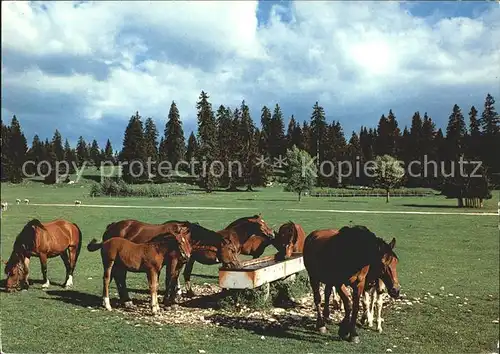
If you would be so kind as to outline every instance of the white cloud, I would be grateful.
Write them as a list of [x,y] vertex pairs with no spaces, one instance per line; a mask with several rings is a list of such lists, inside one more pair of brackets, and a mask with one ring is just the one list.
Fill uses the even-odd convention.
[[[184,120],[195,120],[195,101],[202,89],[211,95],[214,106],[222,103],[236,105],[244,98],[256,108],[273,101],[290,101],[308,112],[316,99],[322,99],[323,106],[357,110],[360,102],[415,102],[415,98],[424,92],[440,93],[447,87],[463,90],[465,96],[471,89],[481,97],[496,87],[500,65],[500,8],[491,8],[483,17],[442,19],[431,22],[413,16],[394,2],[315,2],[297,1],[288,9],[274,5],[266,25],[258,26],[257,1],[218,2],[92,2],[76,5],[66,2],[31,3],[2,1],[2,55],[23,57],[23,68],[11,68],[8,60],[2,61],[2,88],[5,93],[32,90],[54,94],[72,95],[80,102],[78,116],[93,119],[120,117],[125,120],[138,109],[142,115],[164,120],[172,99],[177,102]],[[76,60],[99,63],[108,69],[105,79],[97,79],[90,64],[87,72],[61,73],[44,71],[39,61],[49,58],[69,66]],[[2,102],[2,112],[22,110]],[[298,102],[296,97],[303,97],[304,102]],[[282,20],[287,17],[292,19],[287,23]]]

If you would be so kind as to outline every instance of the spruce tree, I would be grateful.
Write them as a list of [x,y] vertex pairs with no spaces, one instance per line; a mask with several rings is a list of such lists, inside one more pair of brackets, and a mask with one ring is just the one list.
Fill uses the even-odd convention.
[[[427,111],[424,115],[424,118],[422,128],[422,151],[423,157],[427,156],[427,161],[433,161],[439,164],[440,158],[438,152],[438,148],[436,144],[436,138],[437,134],[435,125],[431,118],[427,115]],[[423,180],[425,187],[435,187],[439,181],[438,172],[439,174],[439,169],[436,171],[428,167],[426,175]]]
[[500,118],[498,114],[495,110],[494,103],[495,105],[495,100],[492,95],[488,93],[484,105],[484,109],[481,116],[479,123],[485,136],[497,136],[500,132]]
[[287,149],[291,149],[294,144],[294,143],[293,139],[297,124],[293,115],[292,115],[289,122],[287,131],[286,135],[287,145]]
[[255,166],[257,157],[258,150],[254,140],[255,138],[255,127],[251,117],[249,108],[243,99],[241,106],[241,118],[238,132],[239,138],[241,140],[240,161],[243,166],[243,183],[247,185],[247,190],[252,190],[252,173],[254,172],[253,167]]
[[165,126],[164,133],[164,142],[165,154],[166,158],[171,164],[173,169],[180,161],[183,161],[185,157],[185,142],[184,133],[181,120],[179,111],[174,101],[172,101],[169,112],[167,122]]
[[[144,160],[147,164],[149,159],[151,162],[150,171],[153,175],[157,175],[158,159],[158,131],[154,122],[152,118],[147,118],[144,125]],[[148,172],[146,170],[146,178],[153,178],[153,176],[148,176]],[[145,168],[148,168],[146,163]]]
[[500,150],[500,117],[494,108],[495,100],[492,95],[488,93],[485,99],[484,108],[479,121],[482,129],[481,155],[481,159],[492,177],[492,183],[498,187],[500,184],[500,160],[497,155]]
[[447,160],[454,160],[458,161],[460,155],[464,154],[464,142],[465,136],[467,132],[465,123],[463,115],[459,106],[456,103],[453,108],[452,114],[450,115],[446,132],[447,156]]
[[466,154],[470,157],[475,159],[479,158],[481,153],[480,149],[481,139],[481,134],[480,127],[478,119],[478,112],[476,108],[472,106],[469,112],[469,130],[470,134],[467,136],[466,147]]
[[76,152],[78,162],[78,166],[81,167],[89,158],[87,151],[87,144],[82,136],[80,136],[77,143]]
[[363,161],[362,156],[363,155],[361,147],[360,139],[357,134],[353,131],[347,147],[347,156],[348,160],[351,164],[352,170],[350,175],[345,182],[349,183],[353,185],[360,185],[361,181],[360,174],[355,172],[360,169],[361,169]]
[[[141,120],[141,117],[137,111],[136,114],[131,117],[125,131],[122,150],[121,153],[121,158],[122,162],[128,162],[128,165],[123,166],[122,173],[124,181],[129,183],[136,182],[143,178],[147,172],[147,169],[145,165],[144,133],[143,124]],[[142,168],[141,170],[140,164],[142,164]]]
[[319,156],[317,163],[319,164],[328,157],[325,156],[325,148],[327,148],[328,131],[327,126],[324,108],[320,106],[317,101],[313,107],[313,111],[311,116],[310,125],[311,138],[310,139],[310,149],[309,153],[313,158]]
[[406,149],[410,148],[409,153],[411,154],[407,154],[408,150],[404,152],[412,159],[415,160],[420,160],[422,157],[422,153],[423,143],[422,139],[423,131],[422,133],[423,125],[422,119],[418,111],[414,113],[409,134],[410,134],[409,145],[405,147]]
[[5,152],[2,149],[2,154],[7,152],[9,164],[9,180],[13,183],[21,183],[24,177],[22,169],[23,165],[26,160],[27,146],[27,142],[25,137],[22,131],[20,124],[15,115],[14,115],[11,122],[9,129],[8,140],[8,150]]
[[283,115],[280,106],[276,103],[271,120],[270,127],[270,138],[269,140],[270,154],[272,158],[276,158],[280,156],[285,157],[286,147],[286,142],[284,130],[284,126]]
[[199,97],[199,101],[197,102],[198,138],[197,140],[199,145],[198,150],[198,174],[200,178],[201,187],[205,189],[207,192],[211,192],[216,188],[218,183],[216,174],[211,171],[218,173],[212,165],[217,158],[218,153],[217,146],[217,128],[214,114],[211,103],[208,101],[209,97],[208,94],[202,91]]
[[75,171],[76,157],[75,152],[71,147],[69,143],[68,139],[65,140],[64,151],[64,160],[68,165],[68,169],[67,173],[72,175]]
[[218,158],[225,167],[225,172],[219,181],[221,186],[237,188],[234,185],[230,185],[231,180],[230,179],[229,162],[235,158],[236,153],[234,144],[237,134],[237,132],[233,130],[232,114],[231,110],[222,105],[220,105],[216,113],[217,127],[218,131],[217,134],[218,146],[221,147],[219,150]]
[[195,135],[192,131],[189,137],[186,150],[186,160],[189,162],[196,158],[197,154],[198,147],[197,140]]
[[31,147],[28,153],[27,159],[34,162],[34,166],[33,164],[28,165],[27,167],[28,173],[37,175],[37,167],[40,162],[44,160],[45,153],[44,150],[44,146],[42,142],[40,140],[39,136],[35,134],[35,135],[32,142]]
[[114,159],[114,155],[113,150],[111,143],[109,139],[107,139],[107,140],[104,152],[104,159],[105,161],[115,163]]
[[7,151],[9,151],[9,144],[8,146],[9,140],[10,131],[8,126],[4,124],[2,119],[1,124],[1,148],[0,146],[1,152],[1,166],[0,175],[1,181],[5,181],[9,179],[11,164]]
[[259,147],[262,154],[266,156],[271,156],[270,146],[270,142],[272,131],[271,125],[272,115],[270,109],[266,106],[264,106],[261,111],[261,122],[260,145]]
[[59,161],[63,161],[64,157],[64,150],[62,141],[62,137],[59,131],[56,129],[51,142],[53,151],[58,162]]
[[94,139],[92,140],[90,151],[90,159],[97,168],[99,171],[101,163],[100,149],[98,144],[96,140]]
[[311,151],[311,131],[310,127],[306,121],[304,121],[302,127],[302,142],[303,146],[302,150],[309,151]]

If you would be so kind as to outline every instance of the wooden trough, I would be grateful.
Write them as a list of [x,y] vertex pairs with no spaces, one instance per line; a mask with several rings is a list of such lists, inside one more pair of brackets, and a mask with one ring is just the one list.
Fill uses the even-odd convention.
[[241,262],[241,268],[233,269],[219,268],[219,287],[227,289],[253,289],[272,282],[286,277],[301,271],[305,269],[301,253],[294,253],[291,258],[281,261],[276,261],[274,256],[268,256]]

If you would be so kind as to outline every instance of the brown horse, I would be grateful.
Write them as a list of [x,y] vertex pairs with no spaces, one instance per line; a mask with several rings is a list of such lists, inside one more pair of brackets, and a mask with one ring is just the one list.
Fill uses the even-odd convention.
[[132,304],[126,288],[126,277],[127,271],[146,273],[150,291],[152,312],[156,313],[159,309],[157,294],[159,273],[164,264],[166,265],[168,274],[173,274],[179,262],[183,262],[190,257],[191,247],[189,243],[182,234],[175,235],[169,234],[158,236],[146,243],[138,244],[123,238],[116,237],[99,244],[94,238],[88,245],[87,248],[90,252],[101,250],[101,257],[104,270],[103,281],[103,304],[106,309],[111,311],[109,296],[109,285],[112,278],[114,278],[119,292],[120,299],[127,305]]
[[45,223],[41,223],[38,219],[33,219],[27,223],[17,237],[14,243],[13,250],[9,259],[6,263],[5,273],[8,277],[6,283],[6,287],[7,291],[11,291],[18,286],[22,280],[21,286],[29,287],[29,265],[31,256],[38,257],[40,261],[43,278],[43,288],[47,288],[50,284],[47,274],[47,260],[57,256],[61,256],[66,268],[66,276],[64,286],[69,287],[73,285],[73,274],[81,248],[82,238],[82,233],[78,226],[74,223],[60,219]]
[[303,253],[304,242],[306,235],[304,230],[301,225],[290,221],[284,224],[280,227],[276,237],[273,244],[279,251],[275,258],[278,260],[283,260],[291,257],[293,253]]
[[[264,252],[266,247],[273,244],[274,240],[274,232],[265,222],[260,214],[247,217],[243,217],[236,220],[229,224],[225,229],[215,232],[231,242],[236,248],[236,252],[241,254],[253,256],[254,259],[260,257]],[[221,260],[215,255],[214,251],[204,247],[199,247],[194,243],[192,255],[188,261],[183,272],[187,296],[191,297],[195,295],[191,287],[190,278],[195,261],[207,265],[211,265],[221,263]],[[196,232],[193,232],[193,239],[200,239]]]
[[[192,249],[192,253],[190,259],[196,254],[196,258],[200,263],[209,264],[223,263],[226,268],[239,267],[238,250],[229,237],[205,228],[198,224],[185,221],[172,220],[161,224],[150,224],[134,220],[123,220],[108,225],[103,236],[103,241],[107,240],[113,237],[122,237],[136,243],[144,243],[149,241],[160,234],[176,232],[182,228],[188,228],[190,235],[189,239]],[[168,305],[175,301],[175,294],[173,294],[171,289],[179,287],[178,280],[178,276],[184,263],[180,261],[173,275],[166,273],[166,290],[170,295],[164,297],[164,304]],[[175,284],[170,279],[176,279]]]
[[[400,287],[396,270],[398,259],[393,250],[395,243],[394,237],[389,244],[363,226],[355,226],[351,227],[344,227],[339,230],[315,230],[306,238],[303,255],[305,267],[308,273],[314,297],[314,301],[317,314],[317,327],[322,333],[326,332],[325,320],[320,311],[320,304],[321,300],[319,289],[320,282],[325,284],[325,304],[324,315],[328,304],[326,300],[330,295],[333,286],[339,291],[345,309],[345,316],[339,327],[339,336],[344,339],[359,343],[359,337],[356,330],[356,321],[359,309],[361,295],[366,287],[366,283],[381,278],[389,291],[389,295],[394,298],[399,297]],[[348,285],[353,289],[352,303],[349,298]]]

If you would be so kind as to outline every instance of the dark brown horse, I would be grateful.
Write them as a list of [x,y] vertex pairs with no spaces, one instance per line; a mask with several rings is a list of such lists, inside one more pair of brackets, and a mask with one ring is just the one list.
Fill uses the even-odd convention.
[[293,253],[303,253],[304,242],[306,235],[304,230],[301,225],[290,221],[284,224],[280,227],[273,244],[278,249],[278,253],[276,256],[276,260],[283,260],[291,257]]
[[[238,250],[230,238],[205,228],[198,224],[185,221],[179,221],[173,220],[160,224],[150,224],[134,220],[124,220],[108,225],[103,236],[103,241],[115,237],[125,238],[136,243],[144,243],[163,233],[174,233],[183,228],[188,228],[190,235],[189,239],[192,249],[191,258],[196,253],[197,260],[205,264],[210,264],[223,263],[225,267],[230,268],[239,266],[238,254]],[[178,265],[173,276],[167,272],[166,277],[166,285],[167,293],[171,294],[164,297],[164,304],[168,305],[176,299],[169,290],[173,287],[178,287],[178,276],[185,262],[178,262]],[[176,283],[171,282],[171,278],[176,278]]]
[[[266,247],[273,244],[274,240],[274,231],[266,224],[260,213],[252,216],[239,218],[231,223],[224,229],[215,232],[221,235],[226,239],[230,240],[235,247],[237,252],[244,255],[251,255],[254,259],[260,257],[264,252]],[[221,263],[221,260],[217,258],[213,251],[204,247],[199,247],[194,243],[192,255],[187,263],[183,273],[184,277],[187,296],[191,297],[195,295],[191,287],[190,278],[195,261],[207,265],[211,265]],[[195,236],[196,232],[192,232],[192,240],[198,238],[200,241],[202,238]]]
[[[117,237],[109,239],[103,243],[99,243],[94,239],[88,244],[87,249],[91,252],[101,249],[101,257],[104,270],[103,283],[103,304],[106,309],[111,311],[109,296],[109,284],[112,278],[114,278],[119,292],[120,300],[126,304],[131,304],[126,285],[126,275],[128,271],[146,273],[147,275],[151,297],[151,306],[153,314],[159,311],[159,306],[157,296],[159,273],[164,264],[167,268],[167,274],[174,275],[177,264],[183,262],[190,257],[191,247],[183,234],[171,235],[173,234],[159,235],[146,243],[135,243],[126,239]],[[173,279],[174,284],[177,279]]]
[[81,231],[77,225],[71,222],[60,219],[45,223],[41,223],[38,219],[33,219],[26,224],[14,242],[13,250],[9,259],[6,263],[5,274],[7,275],[6,288],[8,292],[19,286],[29,287],[29,265],[31,256],[38,257],[40,261],[43,278],[43,288],[49,287],[50,283],[47,274],[47,260],[57,256],[61,256],[66,268],[66,276],[64,286],[69,287],[73,285],[73,274],[81,248],[82,239],[82,235]]
[[[321,299],[319,289],[320,283],[325,283],[325,304],[324,315],[328,304],[326,300],[330,297],[332,287],[336,288],[339,292],[345,308],[345,316],[339,327],[339,336],[343,339],[347,339],[356,343],[360,341],[356,329],[356,323],[360,302],[360,297],[366,288],[366,282],[370,282],[379,278],[383,281],[391,297],[395,298],[399,297],[400,288],[396,268],[399,260],[393,250],[395,243],[394,237],[389,244],[363,226],[353,226],[340,229],[317,230],[308,235],[305,242],[303,255],[305,267],[308,273],[314,297],[314,301],[317,314],[317,327],[322,333],[326,332],[325,319],[320,310]],[[349,298],[348,285],[353,289],[352,303]]]

